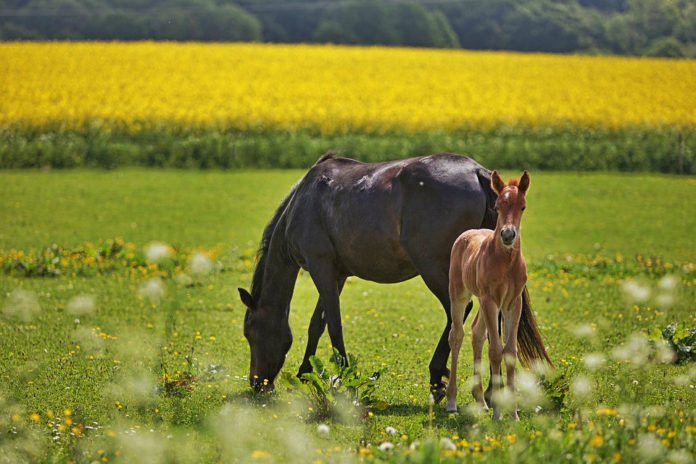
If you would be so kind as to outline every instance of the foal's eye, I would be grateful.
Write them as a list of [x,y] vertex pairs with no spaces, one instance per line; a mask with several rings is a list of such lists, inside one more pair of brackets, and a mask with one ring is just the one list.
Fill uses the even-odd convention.
[[526,208],[526,206],[523,206],[521,209],[521,211],[524,211]]

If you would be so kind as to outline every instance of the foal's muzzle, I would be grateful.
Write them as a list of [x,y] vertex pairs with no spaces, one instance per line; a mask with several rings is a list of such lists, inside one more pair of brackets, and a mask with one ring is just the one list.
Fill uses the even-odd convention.
[[512,245],[516,237],[516,231],[514,227],[504,227],[501,231],[501,239],[504,245],[508,246]]

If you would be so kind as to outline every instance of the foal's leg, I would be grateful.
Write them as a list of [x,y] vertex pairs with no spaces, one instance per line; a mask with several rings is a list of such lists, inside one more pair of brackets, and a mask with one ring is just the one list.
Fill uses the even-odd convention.
[[464,327],[463,322],[466,306],[470,299],[471,295],[466,291],[459,295],[452,295],[451,308],[452,323],[448,339],[451,352],[451,366],[446,395],[447,395],[447,401],[446,408],[447,412],[457,412],[456,400],[457,392],[457,370],[458,358],[464,334]]
[[486,411],[488,411],[488,406],[483,391],[481,366],[482,364],[482,358],[483,346],[486,340],[486,326],[481,316],[481,310],[479,310],[472,324],[472,342],[473,358],[474,382],[472,388],[472,394],[476,402]]
[[[304,373],[308,373],[312,371],[312,367],[309,358],[315,355],[319,340],[325,329],[326,325],[326,321],[324,305],[320,296],[311,319],[308,330],[308,339],[306,349],[303,360],[298,372],[298,377]],[[346,276],[340,276],[337,282],[339,296],[346,280]]]
[[[506,387],[511,395],[515,395],[514,385],[514,381],[517,352],[517,333],[521,314],[522,304],[521,295],[511,304],[505,315],[504,334],[505,345],[503,349],[503,356],[506,366]],[[511,412],[512,417],[515,421],[519,421],[516,404],[516,401]]]
[[[491,405],[491,401],[493,386],[493,382],[492,384],[493,379],[492,372],[489,365],[489,375],[490,373],[488,386],[484,393],[484,397],[487,403]],[[498,317],[498,335],[501,336],[501,327],[503,326],[502,315],[502,311]]]
[[[485,323],[489,338],[489,358],[491,369],[491,375],[493,387],[493,397],[500,388],[502,382],[501,371],[501,365],[503,353],[503,349],[498,330],[498,312],[499,310],[494,302],[486,297],[480,299],[481,305],[480,313]],[[494,399],[493,402],[493,420],[500,420],[500,407]]]

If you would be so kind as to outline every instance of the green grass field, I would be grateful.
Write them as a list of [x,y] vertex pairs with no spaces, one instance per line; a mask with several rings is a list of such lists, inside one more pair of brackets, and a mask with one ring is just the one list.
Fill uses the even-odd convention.
[[[307,398],[279,387],[272,395],[253,396],[248,389],[248,346],[242,334],[244,309],[235,289],[250,285],[255,250],[265,223],[302,171],[132,171],[0,172],[0,423],[0,455],[9,461],[78,462],[199,462],[221,461],[296,462],[369,460],[397,462],[477,461],[692,462],[696,454],[696,369],[693,364],[657,363],[645,336],[631,337],[677,321],[696,328],[696,249],[692,235],[696,225],[696,179],[690,177],[533,172],[522,238],[530,272],[529,287],[539,323],[558,376],[570,387],[559,412],[546,403],[540,412],[534,411],[545,395],[531,382],[521,383],[521,423],[492,423],[489,416],[470,411],[448,416],[442,404],[430,407],[427,385],[429,359],[446,320],[440,306],[418,278],[395,286],[350,279],[341,298],[347,349],[359,357],[361,367],[368,373],[384,368],[375,396],[389,404],[358,419],[317,419]],[[306,274],[300,274],[289,319],[295,338],[283,370],[295,373],[306,345],[306,328],[318,294]],[[52,244],[83,254],[71,254],[59,277],[27,277],[28,269],[16,267]],[[177,248],[176,257],[156,268],[142,257],[142,249],[155,240]],[[100,264],[93,251],[113,243],[123,243],[123,252],[108,265]],[[198,252],[212,257],[212,271],[197,273],[186,260]],[[463,377],[471,376],[471,352],[468,334],[462,350]],[[317,355],[326,361],[332,351],[325,335]],[[462,385],[458,404],[465,406],[473,400]],[[164,275],[161,286],[146,286],[152,276]],[[327,423],[328,433],[317,429]]]

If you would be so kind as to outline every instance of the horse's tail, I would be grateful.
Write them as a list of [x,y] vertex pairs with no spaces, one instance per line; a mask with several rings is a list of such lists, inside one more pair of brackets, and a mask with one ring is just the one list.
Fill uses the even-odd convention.
[[540,334],[533,315],[529,294],[526,285],[522,294],[522,311],[518,328],[517,338],[518,350],[518,357],[522,365],[527,368],[531,367],[536,360],[543,362],[545,360],[552,368],[553,365],[546,351]]

